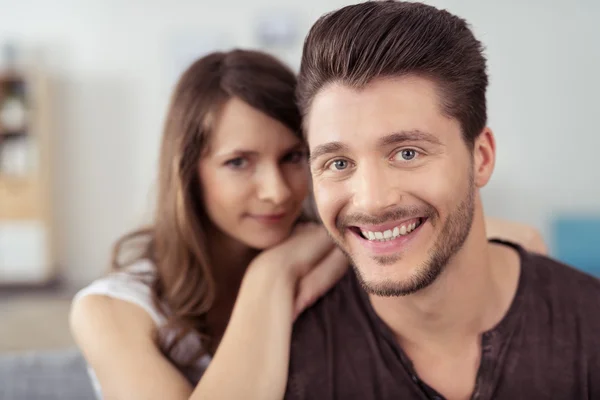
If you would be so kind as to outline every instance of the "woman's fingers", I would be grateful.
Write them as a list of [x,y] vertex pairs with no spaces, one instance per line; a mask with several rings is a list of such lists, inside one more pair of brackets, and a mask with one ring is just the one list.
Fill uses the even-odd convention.
[[486,225],[487,237],[491,239],[502,239],[518,243],[520,245],[529,251],[547,255],[548,250],[547,246],[542,236],[538,230],[532,226],[526,224],[490,217],[486,217],[485,221]]
[[330,253],[335,246],[333,242],[327,234],[325,229],[321,226],[316,224],[303,224],[297,227],[291,237],[285,242],[282,245],[281,251],[286,263],[292,263],[299,279],[308,273]]

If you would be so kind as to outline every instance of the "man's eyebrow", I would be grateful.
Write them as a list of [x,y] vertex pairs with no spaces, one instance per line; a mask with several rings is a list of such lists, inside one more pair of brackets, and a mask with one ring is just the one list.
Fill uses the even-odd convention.
[[323,144],[316,146],[310,153],[309,160],[310,164],[320,157],[327,154],[348,150],[348,146],[340,142],[331,142]]
[[441,141],[434,135],[430,133],[419,130],[410,130],[408,131],[401,131],[390,134],[379,139],[378,143],[379,147],[384,147],[395,144],[401,144],[407,142],[425,141],[435,145],[442,145]]

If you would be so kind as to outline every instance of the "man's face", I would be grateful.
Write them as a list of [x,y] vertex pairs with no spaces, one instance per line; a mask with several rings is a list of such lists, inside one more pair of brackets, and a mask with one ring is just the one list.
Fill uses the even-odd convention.
[[332,237],[351,259],[361,281],[368,292],[382,296],[397,296],[413,293],[431,284],[440,274],[453,255],[460,250],[470,232],[475,206],[477,164],[471,147],[463,140],[459,121],[443,115],[435,84],[428,79],[412,76],[394,79],[378,79],[359,90],[337,83],[323,88],[314,98],[307,120],[307,134],[311,155],[311,169],[316,203],[323,222]]

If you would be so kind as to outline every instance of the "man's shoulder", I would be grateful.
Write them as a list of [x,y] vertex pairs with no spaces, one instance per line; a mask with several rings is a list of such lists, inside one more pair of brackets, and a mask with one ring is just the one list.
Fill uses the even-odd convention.
[[573,307],[573,311],[577,310],[583,313],[591,313],[595,315],[600,308],[600,279],[565,263],[540,254],[528,253],[524,259],[523,268],[527,268],[525,276],[529,281],[527,285],[536,295],[539,299],[554,304],[561,304],[565,306]]
[[[521,303],[526,311],[521,320],[524,324],[520,334],[527,338],[528,345],[520,350],[531,355],[532,359],[545,365],[549,371],[559,371],[567,366],[579,368],[580,373],[589,375],[592,380],[599,378],[596,370],[586,367],[600,364],[600,342],[598,334],[600,330],[600,319],[597,315],[600,308],[600,280],[584,271],[545,256],[527,253],[522,272],[523,283],[521,292],[525,302]],[[531,366],[536,364],[532,361]]]
[[333,333],[332,330],[335,326],[336,322],[356,318],[356,314],[364,310],[364,300],[359,296],[362,296],[354,271],[351,268],[332,288],[313,305],[300,315],[294,326],[293,335],[293,342],[297,343],[308,340],[312,342],[318,334],[324,335]]
[[[381,361],[375,356],[378,352],[378,337],[373,314],[367,295],[360,286],[354,271],[350,270],[328,293],[300,316],[294,325],[290,355],[289,373],[285,399],[317,399],[348,398],[348,391],[357,390],[366,390],[365,386],[376,385],[377,380],[375,375],[376,367]],[[357,372],[365,378],[367,383],[357,382],[354,378]]]

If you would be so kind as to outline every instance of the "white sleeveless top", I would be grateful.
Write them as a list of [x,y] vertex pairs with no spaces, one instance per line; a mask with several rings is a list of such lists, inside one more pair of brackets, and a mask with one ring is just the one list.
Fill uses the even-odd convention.
[[[73,299],[73,303],[88,295],[102,295],[132,303],[143,309],[155,322],[157,329],[162,327],[166,322],[166,316],[157,309],[152,301],[151,283],[155,271],[154,266],[150,261],[144,260],[134,264],[123,271],[116,272],[95,281],[78,292]],[[191,367],[184,367],[185,360],[200,349],[200,338],[196,335],[190,334],[183,339],[173,349],[168,356],[170,360],[193,385],[197,384],[212,358],[208,354],[201,358]],[[158,330],[161,336],[158,342],[167,346],[172,342],[175,336],[175,331],[168,331]],[[88,371],[98,399],[102,399],[101,388],[93,370],[88,366]]]

